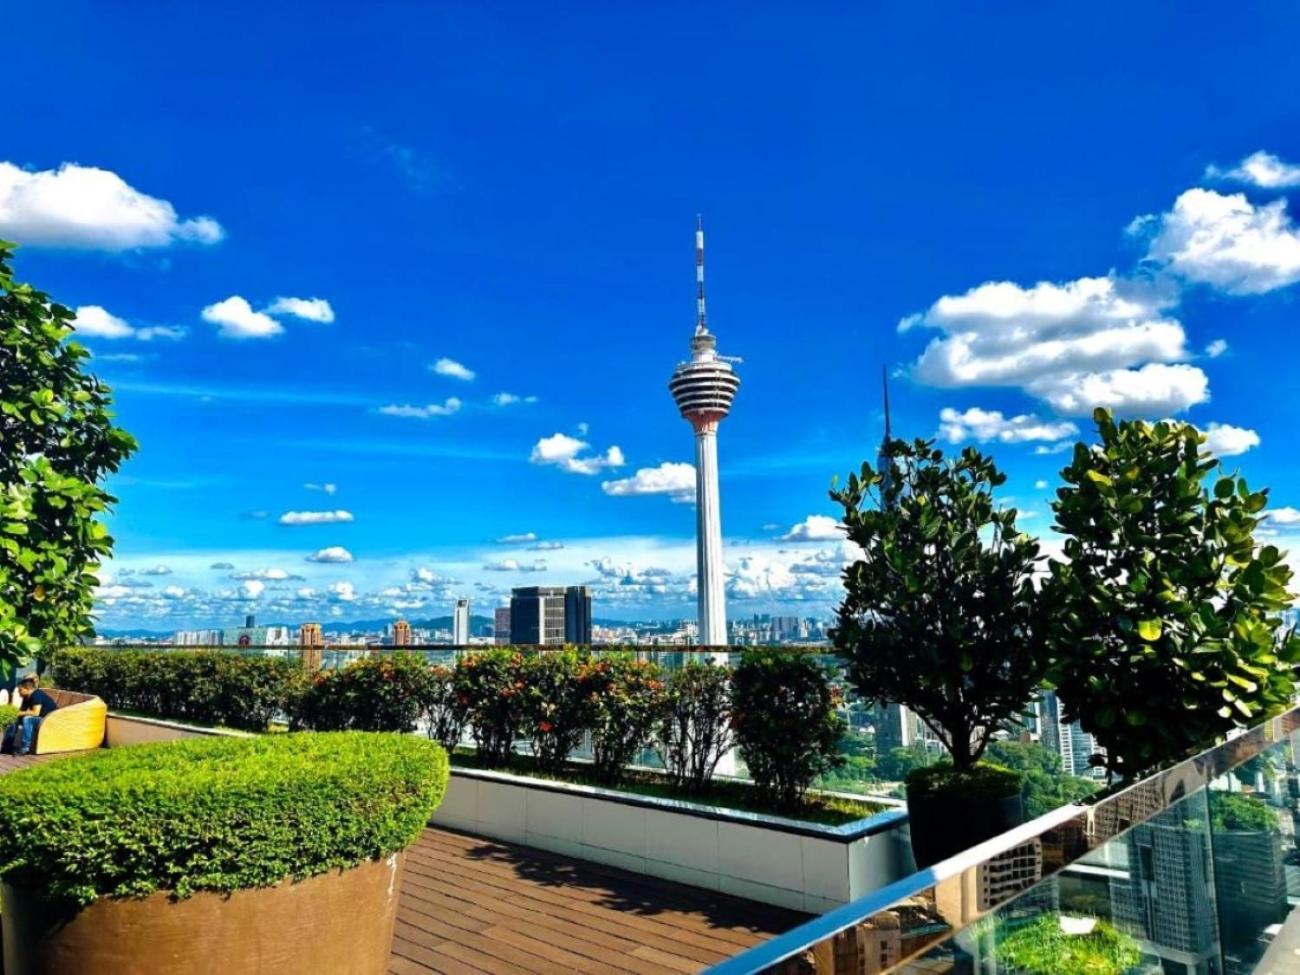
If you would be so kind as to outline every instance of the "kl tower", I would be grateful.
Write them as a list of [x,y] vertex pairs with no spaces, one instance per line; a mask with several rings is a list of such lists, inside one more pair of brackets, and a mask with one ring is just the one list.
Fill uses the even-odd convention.
[[697,505],[697,578],[699,621],[699,644],[707,646],[727,645],[723,552],[722,546],[717,445],[718,425],[728,414],[740,382],[731,364],[741,360],[717,355],[716,338],[707,327],[704,282],[704,239],[701,221],[696,232],[697,321],[690,345],[691,359],[678,365],[669,383],[669,388],[683,417],[694,429]]

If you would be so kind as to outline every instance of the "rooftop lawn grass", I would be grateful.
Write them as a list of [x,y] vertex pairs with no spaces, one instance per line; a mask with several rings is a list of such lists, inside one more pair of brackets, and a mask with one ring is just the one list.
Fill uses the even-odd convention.
[[0,876],[9,884],[43,889],[52,897],[86,905],[101,896],[143,896],[162,890],[182,899],[200,891],[226,892],[302,879],[398,852],[414,841],[441,800],[449,774],[446,753],[434,743],[411,735],[352,732],[303,733],[235,738],[204,738],[112,749],[50,762],[0,777]]

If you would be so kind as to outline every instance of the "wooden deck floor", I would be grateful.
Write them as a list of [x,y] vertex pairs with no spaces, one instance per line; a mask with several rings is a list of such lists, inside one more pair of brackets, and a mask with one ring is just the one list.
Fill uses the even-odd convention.
[[[619,975],[678,975],[697,971],[806,920],[806,915],[511,844],[432,827],[408,850],[390,968],[392,975],[550,975],[554,973],[613,973]],[[0,775],[60,756],[0,756]]]
[[455,975],[512,975],[516,973],[630,973],[656,975],[696,972],[807,919],[805,915],[518,846],[430,827],[408,852],[390,971],[396,975],[422,975],[433,972]]

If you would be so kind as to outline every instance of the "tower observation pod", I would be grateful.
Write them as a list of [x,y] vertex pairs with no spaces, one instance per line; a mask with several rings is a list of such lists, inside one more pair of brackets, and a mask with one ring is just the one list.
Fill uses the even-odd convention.
[[704,237],[701,223],[696,232],[697,320],[690,344],[691,358],[677,366],[668,386],[683,417],[694,429],[697,505],[697,579],[699,622],[699,641],[702,645],[721,646],[727,643],[725,604],[725,583],[722,544],[717,447],[717,433],[720,422],[728,415],[740,383],[733,366],[740,359],[721,356],[716,351],[716,337],[708,330],[704,288]]

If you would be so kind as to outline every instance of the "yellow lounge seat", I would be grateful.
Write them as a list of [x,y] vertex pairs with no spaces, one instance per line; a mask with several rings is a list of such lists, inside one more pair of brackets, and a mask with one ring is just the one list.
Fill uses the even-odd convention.
[[98,696],[53,688],[45,688],[59,707],[42,721],[38,730],[35,754],[45,754],[99,748],[104,742],[108,707]]

